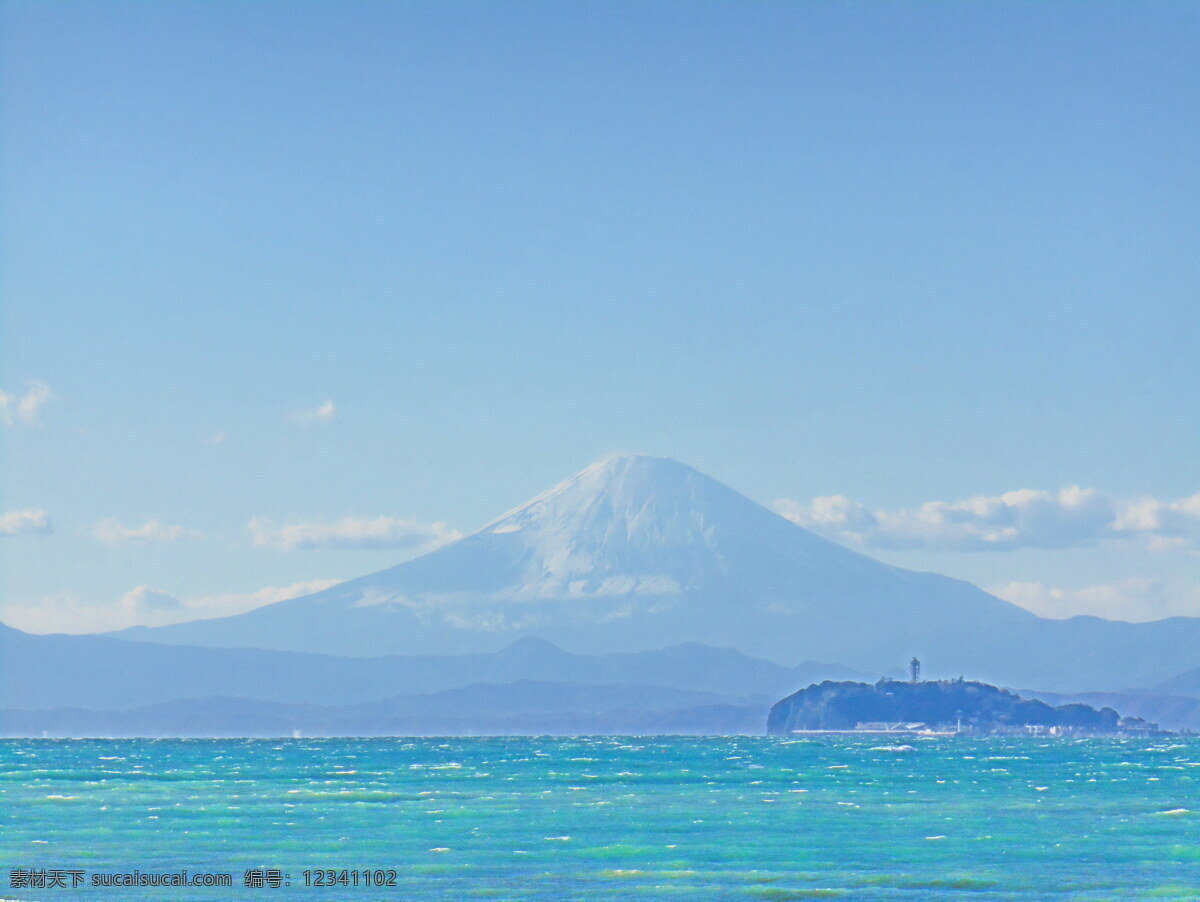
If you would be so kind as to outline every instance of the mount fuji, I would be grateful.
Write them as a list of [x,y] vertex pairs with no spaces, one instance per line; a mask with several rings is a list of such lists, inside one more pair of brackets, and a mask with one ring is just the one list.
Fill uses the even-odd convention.
[[727,647],[784,663],[822,659],[871,672],[893,672],[914,654],[924,659],[930,675],[956,675],[1066,691],[1151,685],[1200,664],[1200,619],[1179,618],[1137,625],[1082,616],[1064,621],[1042,619],[960,580],[890,566],[813,534],[684,464],[663,458],[632,456],[601,461],[469,535],[414,560],[318,592],[230,617],[122,631],[122,638],[176,644],[247,647],[351,655],[493,652],[521,637],[539,637],[575,651],[592,653],[651,649],[688,642]]

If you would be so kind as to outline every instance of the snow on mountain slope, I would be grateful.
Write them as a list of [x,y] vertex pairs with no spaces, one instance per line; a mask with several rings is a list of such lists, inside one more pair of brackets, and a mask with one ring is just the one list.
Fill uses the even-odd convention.
[[867,616],[877,620],[887,607],[910,616],[956,617],[955,603],[944,597],[949,586],[970,595],[974,605],[1002,620],[1016,622],[1033,616],[963,583],[892,568],[812,534],[689,467],[667,458],[617,457],[596,464],[464,538],[417,559],[307,596],[267,606],[243,615],[136,632],[140,637],[352,653],[476,650],[501,645],[519,635],[536,635],[597,651],[597,641],[616,640],[615,646],[641,647],[742,636],[750,645],[779,644],[773,633],[792,614],[818,621]]
[[[130,638],[185,644],[257,647],[354,655],[493,652],[519,637],[538,636],[579,652],[630,651],[691,642],[727,647],[788,664],[807,659],[831,660],[861,670],[886,672],[915,654],[927,660],[930,674],[959,675],[1055,688],[1098,688],[1086,675],[1107,673],[1121,654],[1146,643],[1176,656],[1164,678],[1187,667],[1186,641],[1200,638],[1200,621],[1190,621],[1179,630],[1140,629],[1091,618],[1049,622],[959,580],[891,567],[811,533],[695,470],[671,459],[638,456],[613,458],[596,464],[458,541],[409,562],[314,593],[227,618],[124,632]],[[1148,661],[1143,670],[1125,669],[1130,685],[1147,685],[1159,671]],[[1087,647],[1064,655],[1077,640]]]
[[459,541],[418,559],[364,579],[371,587],[390,599],[394,587],[410,592],[452,596],[464,593],[483,593],[513,601],[572,598],[668,595],[733,582],[756,573],[815,563],[827,570],[890,569],[800,528],[689,467],[667,459],[625,456],[596,464]]

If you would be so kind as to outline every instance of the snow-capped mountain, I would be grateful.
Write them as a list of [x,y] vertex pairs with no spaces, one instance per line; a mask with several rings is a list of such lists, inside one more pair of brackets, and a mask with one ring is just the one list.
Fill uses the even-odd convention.
[[[277,603],[237,616],[123,633],[130,638],[189,644],[240,646],[359,655],[495,651],[519,637],[536,636],[582,652],[628,651],[692,642],[730,647],[785,663],[818,658],[873,672],[891,671],[915,654],[927,660],[927,672],[1014,681],[1051,688],[1095,688],[1107,653],[1150,641],[1161,652],[1174,652],[1160,679],[1200,662],[1200,641],[1189,652],[1186,642],[1200,638],[1200,620],[1175,628],[1112,623],[1091,618],[1049,622],[959,580],[891,567],[813,534],[695,470],[670,458],[616,457],[590,467],[473,533],[424,556],[307,596]],[[1150,684],[1156,668],[1148,662],[1145,676],[1127,669],[1125,686]],[[1085,636],[1090,647],[1068,654]]]

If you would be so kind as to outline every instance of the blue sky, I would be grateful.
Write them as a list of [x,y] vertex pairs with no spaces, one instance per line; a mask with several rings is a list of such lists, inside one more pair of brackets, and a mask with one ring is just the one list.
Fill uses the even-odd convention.
[[970,579],[1041,611],[1141,618],[1200,611],[1200,364],[1200,123],[1200,7],[1182,3],[901,4],[849,3],[3,3],[2,161],[0,619],[33,629],[79,629],[237,608],[378,568],[482,523],[607,453],[634,451],[675,456],[802,522],[893,563]]

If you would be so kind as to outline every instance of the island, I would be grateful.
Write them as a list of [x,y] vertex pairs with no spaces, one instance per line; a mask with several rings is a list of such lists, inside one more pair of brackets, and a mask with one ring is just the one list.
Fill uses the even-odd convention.
[[989,684],[966,680],[902,681],[885,678],[874,684],[826,681],[798,691],[772,705],[767,719],[768,735],[847,733],[877,733],[923,735],[1145,736],[1162,734],[1156,725],[1140,718],[1123,717],[1110,707],[1098,709],[1077,703],[1054,706]]

